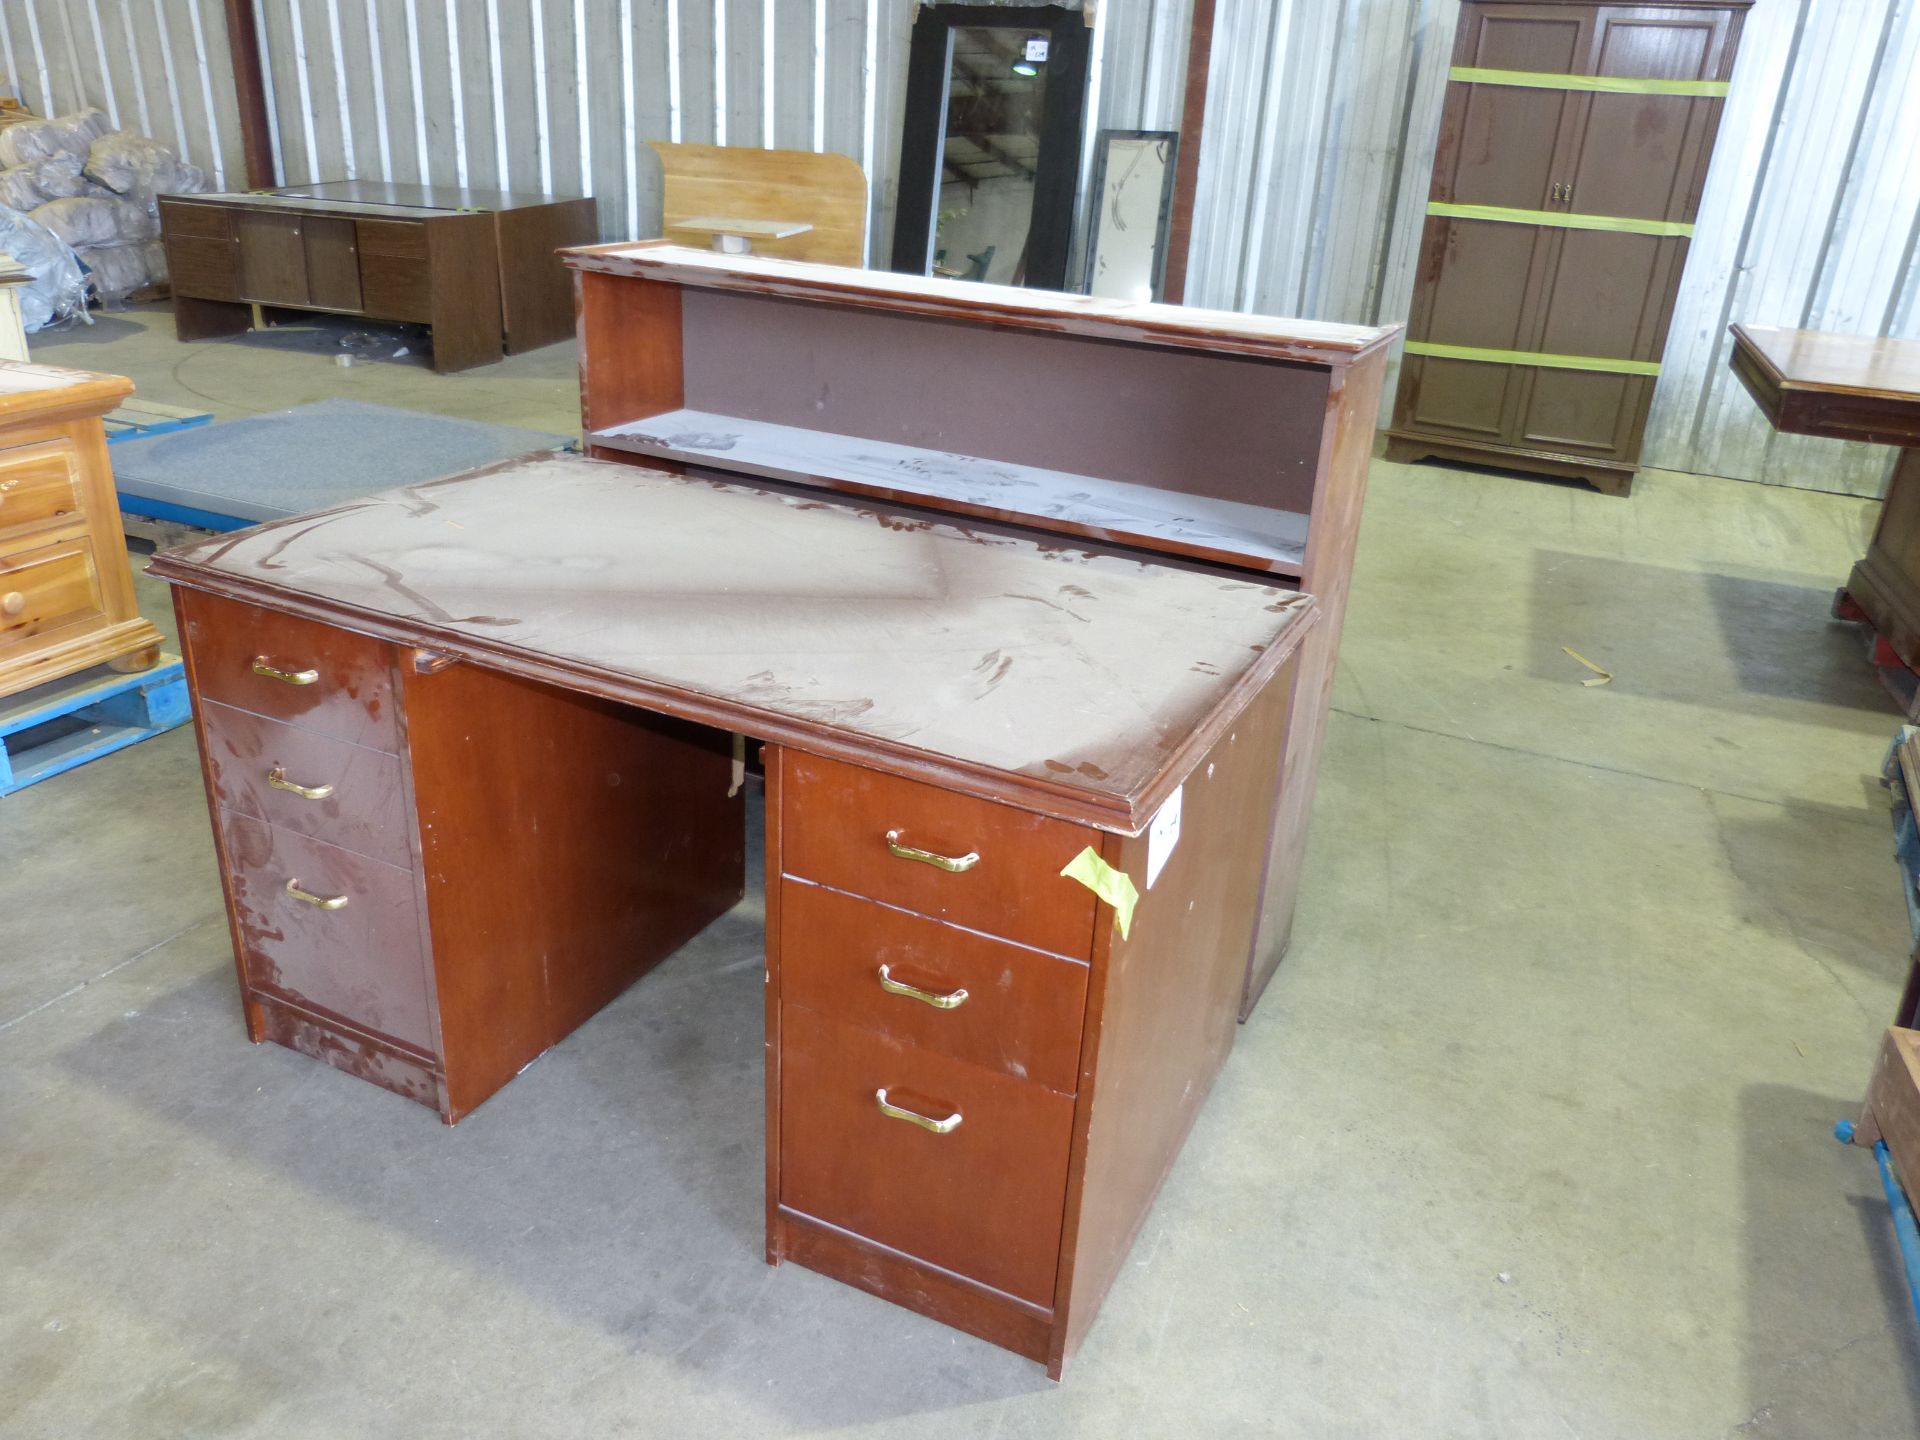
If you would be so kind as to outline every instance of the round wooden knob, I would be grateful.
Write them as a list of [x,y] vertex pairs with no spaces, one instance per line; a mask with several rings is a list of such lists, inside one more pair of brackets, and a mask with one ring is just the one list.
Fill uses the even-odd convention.
[[16,616],[24,610],[26,603],[26,597],[22,592],[12,591],[0,596],[0,612],[8,616]]

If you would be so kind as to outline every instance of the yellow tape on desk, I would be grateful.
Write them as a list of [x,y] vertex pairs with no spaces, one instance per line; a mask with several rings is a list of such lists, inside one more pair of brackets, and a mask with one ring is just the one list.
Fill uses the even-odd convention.
[[1540,225],[1549,227],[1685,238],[1692,235],[1694,227],[1691,223],[1549,211],[1444,202],[1430,202],[1426,210],[1429,215],[1448,218]]
[[1729,81],[1640,78],[1573,74],[1553,72],[1529,72],[1492,68],[1455,66],[1449,69],[1449,79],[1469,83],[1584,92],[1710,97],[1723,97],[1728,93]]
[[1133,913],[1139,897],[1137,888],[1129,875],[1107,864],[1090,845],[1076,855],[1059,873],[1084,885],[1114,909],[1116,923],[1123,939],[1127,938]]
[[1605,357],[1574,356],[1452,345],[1411,340],[1404,343],[1407,354],[1466,361],[1651,376],[1660,374],[1660,363]]

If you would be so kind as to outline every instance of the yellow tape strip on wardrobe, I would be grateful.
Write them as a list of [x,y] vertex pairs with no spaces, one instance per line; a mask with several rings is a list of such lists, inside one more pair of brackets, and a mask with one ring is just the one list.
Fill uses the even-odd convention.
[[1576,356],[1452,345],[1410,340],[1405,343],[1406,354],[1478,362],[1651,376],[1660,374],[1660,363],[1616,358]]
[[1550,227],[1686,238],[1692,235],[1695,227],[1690,223],[1548,211],[1431,201],[1426,209],[1429,215],[1452,218],[1541,225]]
[[1637,78],[1456,66],[1449,69],[1449,79],[1462,82],[1517,87],[1605,93],[1722,97],[1728,93],[1728,81]]

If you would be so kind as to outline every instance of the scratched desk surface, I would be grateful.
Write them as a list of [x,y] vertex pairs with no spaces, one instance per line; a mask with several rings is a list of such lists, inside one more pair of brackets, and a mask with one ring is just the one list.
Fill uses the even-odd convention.
[[1316,616],[1311,600],[1289,591],[829,500],[573,457],[527,458],[181,547],[156,558],[152,570],[166,578],[821,753],[890,761],[908,774],[1115,830],[1135,832],[1297,644]]

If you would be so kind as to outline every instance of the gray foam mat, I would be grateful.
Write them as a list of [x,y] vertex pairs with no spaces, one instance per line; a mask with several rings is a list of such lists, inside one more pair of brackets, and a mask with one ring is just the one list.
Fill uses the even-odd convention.
[[361,495],[453,474],[537,450],[561,448],[574,437],[336,398],[229,422],[116,443],[110,450],[116,487],[122,495],[254,522],[319,510]]

